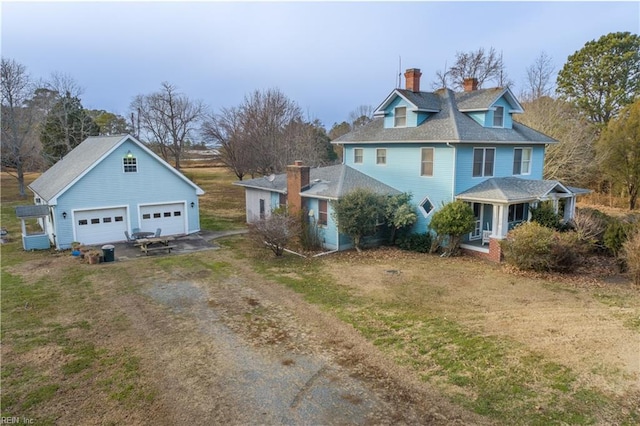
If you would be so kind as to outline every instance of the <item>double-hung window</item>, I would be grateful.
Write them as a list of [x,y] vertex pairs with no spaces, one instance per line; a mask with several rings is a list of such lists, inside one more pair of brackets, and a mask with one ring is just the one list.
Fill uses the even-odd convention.
[[135,157],[127,156],[123,158],[123,171],[126,173],[136,173],[137,171],[137,160]]
[[504,107],[500,106],[496,106],[494,111],[493,118],[493,127],[504,127]]
[[489,177],[493,176],[494,170],[495,148],[474,148],[473,154],[473,177]]
[[421,148],[421,176],[433,176],[434,151],[434,148]]
[[406,120],[407,108],[405,107],[396,107],[394,111],[394,127],[406,127]]
[[514,150],[513,171],[513,175],[527,175],[531,173],[531,166],[532,148],[515,148]]
[[386,160],[387,150],[385,149],[376,149],[376,164],[381,165],[386,165]]
[[328,204],[327,200],[318,200],[318,225],[321,225],[326,226],[328,221]]
[[354,164],[362,164],[363,162],[363,149],[361,148],[354,148],[353,153],[354,153],[354,157],[353,160]]

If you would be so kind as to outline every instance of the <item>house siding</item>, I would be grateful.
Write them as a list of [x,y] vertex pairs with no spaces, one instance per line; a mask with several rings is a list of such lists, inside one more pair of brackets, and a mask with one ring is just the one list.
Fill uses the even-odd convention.
[[[172,202],[185,202],[186,232],[191,233],[199,231],[199,218],[198,199],[195,188],[175,175],[162,164],[133,142],[126,141],[99,163],[58,198],[55,211],[57,226],[57,244],[59,248],[68,248],[74,239],[73,231],[74,227],[72,210],[96,209],[120,206],[127,207],[127,227],[130,232],[132,228],[140,227],[138,212],[140,205],[161,204]],[[137,173],[124,173],[122,160],[129,150],[137,160]],[[67,212],[67,219],[62,218],[62,212]],[[192,201],[195,207],[189,207]]]
[[[427,196],[436,209],[443,203],[453,200],[453,177],[452,168],[454,164],[454,149],[444,144],[388,144],[362,145],[350,144],[344,146],[345,154],[345,164],[358,170],[388,185],[404,192],[412,193],[412,202],[415,206],[418,220],[412,228],[413,232],[425,232],[433,211],[426,218],[418,206]],[[434,169],[432,177],[421,176],[421,150],[425,147],[434,147]],[[387,148],[387,164],[382,167],[374,163],[377,148]],[[363,148],[363,164],[357,164],[353,163],[353,148]]]
[[338,232],[336,223],[333,217],[333,208],[331,199],[327,204],[328,214],[327,221],[327,225],[316,225],[316,221],[318,220],[318,199],[314,198],[303,198],[305,207],[307,208],[307,212],[314,211],[314,218],[308,217],[309,223],[312,226],[317,226],[318,235],[324,249],[329,250],[336,250],[338,247]]
[[[543,172],[544,150],[544,146],[540,145],[528,145],[524,144],[512,145],[470,144],[456,144],[457,151],[455,189],[455,194],[458,194],[474,186],[491,177],[504,177],[513,176],[513,168],[514,148],[519,148],[532,147],[531,174],[521,176],[530,179],[542,179]],[[474,148],[495,148],[494,171],[493,176],[473,177],[473,152]]]

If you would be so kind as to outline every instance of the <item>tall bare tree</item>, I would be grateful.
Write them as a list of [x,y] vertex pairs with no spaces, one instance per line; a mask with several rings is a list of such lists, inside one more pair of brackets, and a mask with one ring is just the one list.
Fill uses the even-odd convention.
[[353,130],[368,123],[373,119],[373,107],[370,105],[360,105],[354,110],[350,112],[349,116],[349,120]]
[[555,67],[552,58],[546,52],[542,51],[536,59],[533,64],[526,68],[526,73],[527,77],[521,95],[522,100],[530,102],[545,96],[551,96],[554,92],[554,79]]
[[35,130],[37,123],[37,117],[36,112],[29,102],[33,95],[34,85],[27,71],[25,66],[11,59],[2,58],[0,67],[1,87],[1,159],[2,169],[16,178],[18,182],[20,196],[25,196],[24,172],[37,161],[39,148],[35,134]]
[[433,84],[434,87],[450,87],[458,90],[464,88],[464,80],[468,78],[476,78],[478,83],[478,88],[482,88],[485,83],[491,80],[495,81],[499,85],[508,85],[510,82],[507,77],[505,68],[502,59],[502,55],[499,55],[492,46],[487,52],[483,47],[475,51],[465,52],[457,52],[455,61],[453,65],[443,71],[436,71],[437,80]]
[[575,107],[564,101],[544,96],[529,102],[522,102],[525,113],[514,117],[517,121],[542,132],[556,139],[560,143],[548,145],[545,156],[544,179],[560,180],[564,183],[576,186],[589,187],[595,185],[597,178],[594,146],[596,138],[596,131],[584,118]]
[[252,154],[248,140],[245,136],[241,121],[241,115],[238,107],[233,107],[229,108],[222,108],[220,113],[208,115],[203,122],[201,131],[205,140],[218,146],[218,150],[221,160],[236,176],[240,181],[248,173],[250,173],[252,168],[251,161]]
[[130,106],[131,111],[138,114],[138,118],[140,125],[140,130],[149,143],[156,143],[162,156],[166,161],[173,160],[176,170],[181,168],[180,162],[186,142],[194,136],[200,121],[204,116],[206,109],[202,101],[189,99],[186,95],[179,93],[176,87],[167,82],[162,82],[160,91],[147,95],[137,95],[133,100]]
[[242,104],[233,108],[223,108],[219,113],[208,117],[202,127],[203,135],[207,141],[220,145],[221,160],[241,179],[247,174],[254,175],[267,175],[284,171],[287,165],[296,160],[301,160],[311,165],[321,165],[328,161],[330,148],[328,137],[319,122],[306,122],[298,105],[277,89],[270,89],[265,91],[255,91],[246,96]]

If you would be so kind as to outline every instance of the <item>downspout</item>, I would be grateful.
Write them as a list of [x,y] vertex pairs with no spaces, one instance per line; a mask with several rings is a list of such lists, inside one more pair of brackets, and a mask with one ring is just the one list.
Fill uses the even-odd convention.
[[456,160],[457,152],[456,147],[452,146],[450,142],[447,142],[446,145],[454,150],[452,165],[453,176],[452,181],[452,200],[454,199],[455,195],[456,172]]

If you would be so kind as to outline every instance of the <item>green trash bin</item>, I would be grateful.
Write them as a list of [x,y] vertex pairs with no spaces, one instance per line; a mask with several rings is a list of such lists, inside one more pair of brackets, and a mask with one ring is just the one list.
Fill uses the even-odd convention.
[[115,259],[115,247],[112,245],[104,245],[103,247],[102,245],[103,255],[103,261],[106,262],[113,262]]

